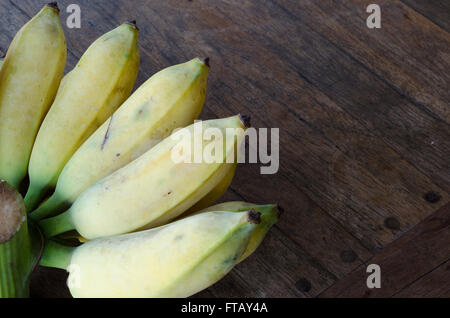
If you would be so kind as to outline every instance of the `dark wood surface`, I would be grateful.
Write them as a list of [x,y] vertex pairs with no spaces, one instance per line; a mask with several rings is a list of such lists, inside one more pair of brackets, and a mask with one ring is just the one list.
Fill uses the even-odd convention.
[[[280,171],[275,175],[260,175],[257,164],[241,165],[230,189],[222,200],[243,200],[255,202],[278,202],[285,210],[281,220],[271,231],[258,251],[221,281],[195,297],[313,297],[318,296],[449,297],[449,256],[450,114],[450,65],[449,4],[445,1],[377,1],[382,11],[382,29],[368,29],[366,7],[373,1],[312,1],[282,0],[224,1],[176,0],[96,1],[78,0],[82,14],[82,29],[65,29],[68,46],[67,70],[71,69],[91,42],[123,21],[136,19],[140,30],[141,68],[137,85],[162,68],[199,56],[210,56],[211,62],[207,101],[201,118],[206,119],[242,113],[251,114],[254,127],[280,127]],[[46,2],[27,0],[0,1],[0,50],[5,51],[15,33]],[[39,268],[32,280],[32,296],[37,297],[70,297],[64,285],[65,272]],[[376,262],[381,266],[382,289],[370,290],[365,286],[367,265]],[[68,16],[65,9],[73,0],[59,1],[63,23]]]

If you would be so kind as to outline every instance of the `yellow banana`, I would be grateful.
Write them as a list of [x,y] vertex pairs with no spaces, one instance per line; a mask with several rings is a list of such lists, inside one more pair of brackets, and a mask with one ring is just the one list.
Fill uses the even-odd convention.
[[183,219],[164,226],[140,232],[93,240],[73,249],[51,242],[47,244],[40,265],[56,267],[70,270],[69,288],[73,297],[188,297],[214,284],[228,273],[237,263],[246,249],[249,239],[260,223],[260,214],[253,210],[238,213],[221,211],[204,213]]
[[[231,183],[235,173],[237,164],[233,163],[234,164],[226,164],[231,166],[227,171],[225,175],[219,183],[199,201],[180,216],[180,219],[193,214],[194,213],[211,206],[214,203],[225,193]],[[72,232],[68,232],[58,237],[69,239],[74,239],[74,238],[83,243],[88,241],[87,239],[77,234],[75,230]]]
[[77,149],[117,108],[130,94],[138,72],[139,63],[138,30],[133,23],[126,23],[107,33],[95,41],[87,50],[65,80],[62,88],[58,93],[37,135],[30,159],[29,168],[30,185],[25,200],[28,211],[31,211],[56,184],[57,178],[66,163]]
[[17,188],[22,180],[26,176],[29,158],[38,129],[55,96],[64,71],[66,56],[66,43],[59,16],[59,11],[56,5],[47,5],[40,12],[21,28],[14,38],[7,53],[0,72],[0,178],[6,180],[12,185]]
[[188,62],[167,68],[157,73],[148,80],[94,133],[89,137],[68,162],[60,174],[54,194],[30,215],[34,219],[40,219],[68,207],[82,192],[94,183],[135,159],[169,135],[175,128],[184,127],[193,123],[202,110],[206,94],[206,83],[209,70],[208,59],[202,60],[197,58]]
[[[176,132],[168,137],[137,159],[90,187],[79,196],[69,210],[58,216],[48,219],[44,219],[40,223],[45,234],[51,236],[74,229],[89,240],[100,237],[131,232],[161,225],[175,218],[192,206],[208,193],[220,182],[230,169],[230,165],[225,163],[227,159],[234,155],[235,149],[244,138],[246,123],[240,115],[222,119],[205,121],[194,124]],[[204,154],[206,150],[219,144],[222,150],[220,154],[217,149],[219,160],[208,163],[205,159],[196,163],[176,162],[173,155],[180,150],[192,160],[191,154]],[[221,134],[224,142],[220,139],[209,138],[205,133],[213,130]]]

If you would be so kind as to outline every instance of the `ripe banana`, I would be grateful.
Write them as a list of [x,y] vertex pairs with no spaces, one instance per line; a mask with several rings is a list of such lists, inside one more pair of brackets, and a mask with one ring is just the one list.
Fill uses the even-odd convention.
[[54,186],[61,171],[66,163],[77,149],[117,108],[130,94],[137,76],[139,64],[138,29],[133,23],[125,23],[96,40],[87,50],[78,63],[65,79],[62,87],[42,124],[35,141],[30,160],[29,167],[30,186],[25,199],[27,210],[31,211]]
[[206,95],[206,83],[209,70],[208,59],[202,60],[197,58],[188,62],[167,68],[157,73],[148,80],[94,133],[89,137],[68,162],[60,174],[54,194],[30,215],[34,219],[41,219],[56,212],[60,212],[69,206],[83,191],[96,182],[135,159],[169,135],[174,129],[192,124],[201,112]]
[[73,249],[51,242],[47,244],[40,264],[44,266],[59,267],[70,271],[68,282],[72,297],[188,297],[214,284],[228,273],[237,263],[245,251],[251,236],[259,226],[261,213],[251,210],[238,213],[221,211],[198,214],[164,226],[140,232],[93,240]]
[[26,176],[29,158],[37,132],[42,121],[56,95],[64,70],[66,58],[66,43],[59,16],[59,11],[56,5],[47,5],[40,12],[21,28],[12,41],[0,72],[0,178],[6,180],[17,189],[22,179]]
[[[90,239],[106,236],[126,233],[158,226],[172,220],[191,207],[215,187],[229,171],[232,165],[225,163],[227,159],[235,155],[235,148],[242,142],[245,132],[246,122],[241,115],[222,119],[205,121],[194,124],[176,132],[168,137],[137,159],[90,187],[79,196],[69,210],[60,215],[40,222],[41,227],[47,237],[75,229],[85,238]],[[208,163],[204,160],[199,163],[174,162],[172,154],[180,149],[185,153],[194,154],[195,150],[202,154],[211,147],[218,144],[223,147],[219,162]],[[206,132],[210,128],[221,133],[224,142],[220,139],[209,139],[207,135],[201,132]]]
[[[234,176],[236,169],[237,163],[227,165],[231,165],[226,174],[218,184],[199,201],[180,216],[179,219],[186,217],[206,208],[211,206],[215,202],[225,193],[229,186]],[[59,238],[66,239],[76,239],[82,243],[89,241],[87,239],[81,236],[75,231],[70,231],[58,236]],[[254,205],[255,209],[259,212],[263,213],[265,211],[260,211],[258,207],[267,207],[263,206]],[[234,207],[234,205],[231,206]]]

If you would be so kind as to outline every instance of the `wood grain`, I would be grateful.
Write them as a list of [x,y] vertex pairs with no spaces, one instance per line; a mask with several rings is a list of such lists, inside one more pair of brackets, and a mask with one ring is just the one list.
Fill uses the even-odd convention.
[[[324,297],[385,297],[398,296],[421,297],[448,292],[448,287],[449,278],[448,265],[442,265],[449,261],[450,253],[450,203],[422,222],[413,229],[386,247],[352,273],[345,279],[335,284],[319,296]],[[368,264],[376,264],[380,266],[381,272],[381,288],[368,289],[366,285],[367,274],[366,269]],[[443,277],[441,284],[435,284],[427,286],[430,282]]]
[[406,4],[425,17],[440,27],[450,33],[450,2],[446,1],[434,0],[430,1],[418,0],[402,0],[402,2]]
[[[69,51],[66,71],[71,69],[85,50],[96,38],[125,21],[136,19],[140,30],[141,67],[136,87],[160,69],[199,56],[210,56],[211,62],[207,99],[201,119],[229,116],[238,113],[251,114],[254,127],[280,127],[280,169],[276,175],[261,175],[258,164],[240,165],[230,189],[222,200],[238,200],[279,203],[286,211],[257,252],[231,272],[227,277],[196,297],[310,297],[329,292],[357,268],[361,268],[378,253],[403,237],[449,202],[450,169],[449,56],[450,36],[438,3],[411,1],[379,1],[382,11],[382,29],[367,29],[365,22],[367,1],[308,1],[280,0],[181,1],[175,0],[96,1],[78,0],[82,13],[82,29],[67,29],[65,7],[74,1],[64,0],[59,3]],[[0,20],[7,22],[0,25],[0,50],[5,51],[15,33],[46,2],[29,0],[0,1]],[[34,275],[33,296],[68,296],[55,271],[42,269]],[[429,290],[422,284],[437,284],[431,275],[429,281],[421,280],[401,287],[413,296],[413,290]],[[57,279],[51,286],[40,283],[47,279]],[[436,267],[436,278],[444,273]],[[431,192],[438,200],[429,201]]]
[[447,261],[437,267],[437,268],[421,277],[394,295],[394,297],[401,298],[412,298],[410,297],[419,298],[435,298],[439,297],[444,298],[450,298],[450,287],[448,283],[450,278],[450,262],[448,259]]

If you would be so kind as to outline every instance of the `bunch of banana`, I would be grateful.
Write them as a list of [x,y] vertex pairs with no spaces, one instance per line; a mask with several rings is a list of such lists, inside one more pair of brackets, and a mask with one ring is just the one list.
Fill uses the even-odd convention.
[[56,212],[61,212],[61,208],[69,206],[89,186],[135,159],[169,135],[175,128],[184,127],[192,123],[199,115],[202,109],[206,95],[206,83],[209,70],[208,59],[197,59],[167,68],[155,74],[149,79],[98,129],[84,143],[75,153],[65,166],[60,175],[53,195],[31,214],[32,219],[40,219]]
[[[271,205],[251,208],[252,204],[242,204],[237,211],[215,210],[194,215],[163,226],[140,232],[93,240],[75,248],[71,248],[52,242],[48,243],[41,261],[41,265],[70,269],[69,288],[74,297],[187,297],[208,287],[222,278],[238,263],[254,251],[257,246],[254,242],[260,242],[270,226],[277,221],[276,209]],[[235,208],[241,204],[236,203]]]
[[18,32],[11,43],[0,72],[0,178],[5,180],[12,185],[17,188],[22,180],[26,176],[29,158],[39,126],[53,101],[57,92],[64,70],[66,58],[66,43],[59,17],[59,10],[54,5],[47,5]]
[[29,171],[30,185],[25,198],[25,203],[28,211],[32,210],[55,185],[61,171],[71,156],[77,149],[123,102],[130,94],[137,76],[139,65],[138,30],[134,23],[125,23],[97,39],[86,51],[76,66],[67,76],[39,130],[33,148],[29,164]]
[[[187,297],[213,284],[256,250],[270,228],[279,219],[275,204],[261,205],[243,202],[230,202],[213,205],[229,187],[236,171],[237,152],[249,125],[248,117],[238,115],[226,118],[195,122],[204,106],[210,59],[196,59],[166,68],[153,75],[130,96],[139,69],[138,29],[135,22],[126,23],[100,37],[87,49],[74,69],[62,78],[66,55],[66,46],[56,3],[46,6],[19,31],[12,43],[4,60],[0,63],[0,297],[27,296],[29,274],[40,253],[41,233],[45,235],[45,249],[39,264],[70,270],[69,289],[74,297]],[[60,239],[71,237],[70,231],[84,243],[77,247],[62,246],[51,239],[58,234]],[[5,181],[18,188],[28,173],[30,184],[24,202],[18,192]],[[41,232],[28,225],[25,208],[37,222]]]

